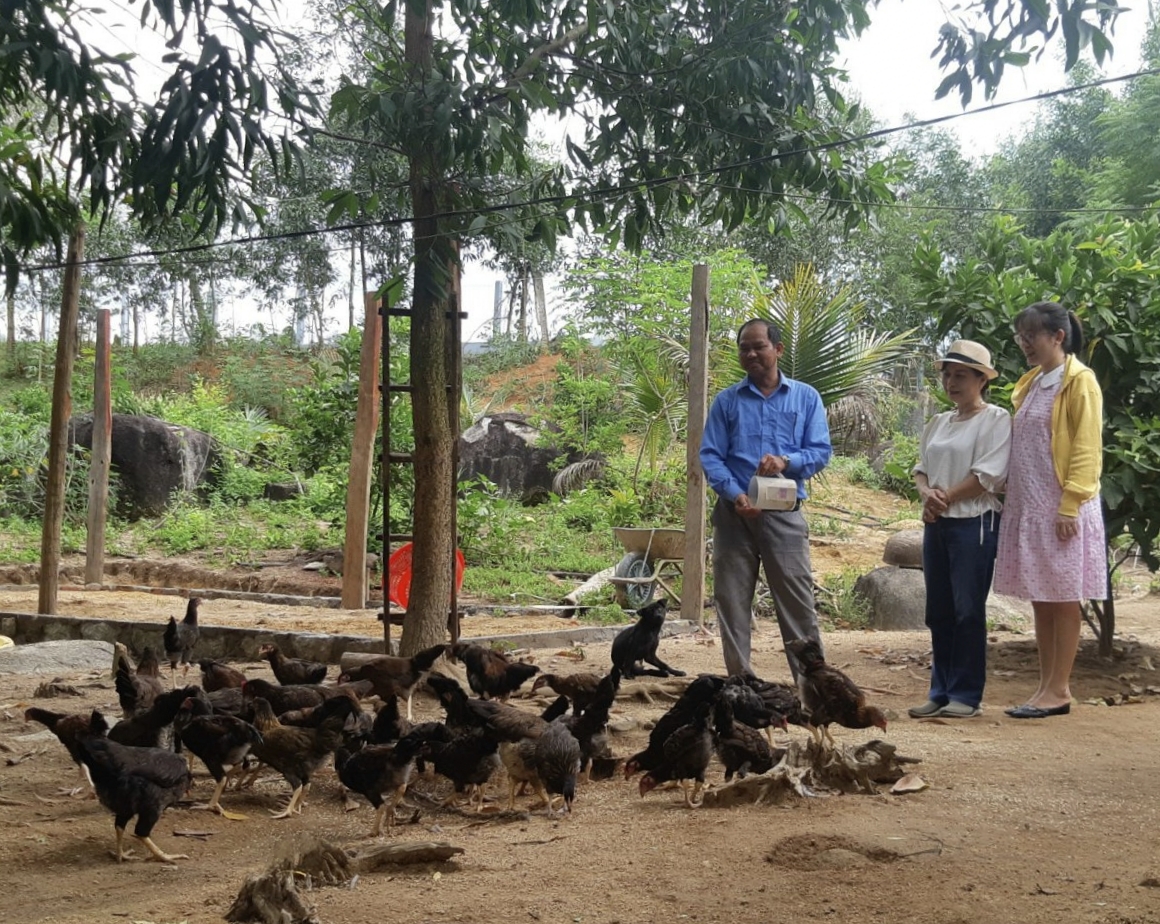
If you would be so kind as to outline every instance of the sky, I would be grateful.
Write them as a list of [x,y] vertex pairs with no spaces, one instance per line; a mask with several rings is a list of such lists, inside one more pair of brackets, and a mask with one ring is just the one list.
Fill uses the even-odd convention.
[[[957,93],[937,101],[934,94],[944,75],[930,54],[937,45],[939,27],[947,20],[946,3],[933,0],[884,0],[871,14],[871,26],[856,40],[845,43],[843,64],[850,76],[850,87],[883,126],[903,125],[908,122],[964,112]],[[965,155],[978,159],[998,152],[1009,139],[1020,136],[1035,114],[1035,103],[1025,103],[987,111],[990,104],[977,93],[969,109],[983,111],[944,123],[942,127],[957,134]],[[1023,68],[1007,68],[994,103],[1013,101],[1068,85],[1056,41],[1040,59]],[[464,326],[464,339],[479,339],[479,331],[486,331],[491,320],[496,274],[469,264],[463,275],[463,301],[469,317]],[[1147,15],[1145,0],[1141,0],[1136,8],[1121,14],[1112,37],[1116,52],[1103,69],[1106,77],[1129,73],[1139,67],[1139,42],[1144,33]],[[561,316],[560,291],[548,290],[549,314],[554,318]]]

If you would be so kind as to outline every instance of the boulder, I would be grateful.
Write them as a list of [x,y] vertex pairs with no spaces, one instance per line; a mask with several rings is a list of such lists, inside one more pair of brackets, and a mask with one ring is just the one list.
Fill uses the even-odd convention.
[[81,670],[98,669],[108,669],[112,662],[113,646],[109,642],[82,640],[57,640],[0,649],[0,674],[47,673],[58,674]]
[[922,569],[923,529],[904,529],[895,533],[887,540],[882,560],[887,564],[905,568]]
[[[121,478],[117,498],[117,513],[128,518],[159,516],[169,507],[175,494],[192,491],[209,482],[219,460],[219,453],[212,437],[201,431],[168,423],[154,417],[114,414],[112,418],[111,465]],[[73,417],[69,423],[69,444],[92,449],[92,415]]]
[[[483,417],[464,432],[459,441],[460,480],[469,480],[482,474],[508,496],[533,498],[541,492],[551,491],[554,474],[559,466],[553,465],[562,453],[558,448],[545,444],[541,437],[542,431],[531,423],[525,415],[513,412],[505,412]],[[576,460],[571,457],[566,461],[571,462]]]
[[869,623],[872,628],[880,630],[912,630],[925,628],[925,585],[922,570],[884,566],[858,578],[853,589],[867,600],[870,609]]
[[[856,580],[854,591],[866,599],[870,608],[869,623],[871,627],[880,630],[913,630],[925,628],[925,611],[926,595],[924,574],[921,570],[888,566],[883,566]],[[1026,625],[1033,615],[1030,602],[991,593],[987,598],[986,613],[989,627],[1017,628]]]

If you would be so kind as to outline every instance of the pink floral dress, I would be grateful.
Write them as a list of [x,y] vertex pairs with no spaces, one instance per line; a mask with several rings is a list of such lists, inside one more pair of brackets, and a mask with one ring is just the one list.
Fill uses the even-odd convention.
[[1104,530],[1099,495],[1079,506],[1077,535],[1065,542],[1056,537],[1055,520],[1062,491],[1055,474],[1051,451],[1051,419],[1053,402],[1062,383],[1044,384],[1038,379],[1014,418],[1006,498],[1000,527],[993,591],[1037,602],[1063,602],[1107,598],[1107,572]]

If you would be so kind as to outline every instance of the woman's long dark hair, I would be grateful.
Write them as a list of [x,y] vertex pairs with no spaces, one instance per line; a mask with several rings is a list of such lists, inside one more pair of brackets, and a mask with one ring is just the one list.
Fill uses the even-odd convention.
[[1035,333],[1042,330],[1053,334],[1059,331],[1065,331],[1063,349],[1066,354],[1077,354],[1083,349],[1084,339],[1082,325],[1074,312],[1066,310],[1059,303],[1043,301],[1031,304],[1020,312],[1014,320],[1014,327],[1017,332]]

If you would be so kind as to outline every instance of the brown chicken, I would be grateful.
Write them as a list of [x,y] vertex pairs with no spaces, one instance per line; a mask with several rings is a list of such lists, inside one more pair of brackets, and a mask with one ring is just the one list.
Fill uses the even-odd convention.
[[95,789],[90,775],[84,763],[78,741],[83,736],[101,736],[107,733],[108,725],[102,714],[95,709],[89,714],[65,714],[57,713],[31,706],[25,712],[25,721],[34,721],[46,726],[59,740],[79,768],[81,785],[67,791],[69,795],[74,796],[87,786],[95,795]]
[[116,859],[120,862],[133,856],[123,849],[124,832],[131,818],[138,817],[133,834],[150,852],[150,859],[166,863],[189,858],[182,854],[169,855],[160,850],[150,837],[153,828],[164,810],[178,801],[188,792],[193,779],[186,761],[181,755],[158,748],[125,746],[96,735],[82,735],[77,742],[80,756],[91,775],[100,803],[113,813],[116,833]]
[[448,645],[440,644],[421,651],[411,658],[381,656],[365,662],[344,672],[340,681],[370,681],[374,693],[384,700],[393,695],[407,697],[407,720],[413,720],[413,707],[412,702],[414,690],[435,663],[447,651]]
[[274,714],[268,702],[260,697],[254,700],[254,725],[262,737],[261,743],[252,746],[251,751],[260,761],[281,773],[293,789],[289,804],[281,812],[271,811],[274,818],[282,819],[301,812],[301,804],[313,774],[342,743],[343,728],[352,719],[359,706],[348,696],[338,696],[327,701],[322,708],[326,714],[315,728],[283,726]]
[[232,820],[243,820],[247,816],[226,811],[219,803],[226,784],[236,768],[240,767],[253,746],[262,742],[262,737],[255,727],[236,717],[214,714],[208,700],[197,697],[188,697],[183,702],[175,719],[175,729],[185,747],[205,764],[217,786],[206,808]]
[[141,658],[135,669],[130,661],[127,650],[123,644],[117,642],[114,647],[114,686],[117,692],[123,718],[131,718],[137,713],[147,711],[152,705],[156,697],[166,690],[160,675],[160,664],[152,648],[147,646],[143,649]]
[[258,651],[258,657],[268,661],[277,680],[283,685],[312,684],[321,683],[326,677],[327,665],[319,662],[285,657],[276,644],[263,644]]
[[260,678],[248,678],[242,688],[243,702],[251,703],[258,698],[265,699],[276,716],[292,710],[299,710],[319,705],[326,700],[335,696],[344,695],[346,691],[336,687],[326,687],[319,685],[298,685],[284,686],[272,683]]
[[798,681],[802,705],[808,714],[811,733],[820,745],[827,741],[832,748],[835,744],[827,728],[832,722],[853,730],[875,726],[886,731],[887,720],[881,709],[867,703],[865,695],[850,678],[841,671],[826,663],[819,643],[811,639],[795,639],[786,643],[786,648],[798,659],[801,669]]
[[587,709],[595,695],[602,678],[600,674],[588,672],[580,672],[568,675],[540,674],[536,678],[530,691],[535,692],[546,686],[557,694],[567,696],[571,703],[575,712],[581,712]]
[[221,662],[209,658],[199,660],[198,664],[201,670],[202,688],[208,693],[216,692],[225,689],[240,689],[247,679],[244,673]]
[[450,656],[464,664],[471,690],[483,699],[496,698],[504,701],[526,681],[539,672],[539,667],[521,662],[514,662],[505,654],[480,645],[464,642],[459,642],[451,646]]
[[517,742],[525,738],[536,738],[548,727],[548,722],[540,716],[500,702],[469,698],[457,681],[439,674],[431,674],[427,679],[427,684],[436,694],[447,715],[447,725],[455,730],[482,729],[498,741]]
[[187,675],[193,652],[199,639],[198,610],[201,600],[196,597],[191,597],[188,602],[185,615],[180,623],[171,615],[163,637],[164,651],[171,665],[172,686],[176,687],[176,668],[179,662],[183,665],[183,677]]

